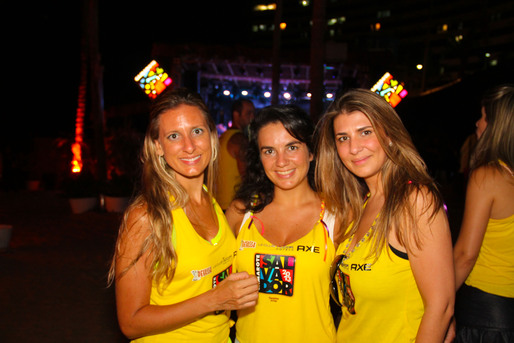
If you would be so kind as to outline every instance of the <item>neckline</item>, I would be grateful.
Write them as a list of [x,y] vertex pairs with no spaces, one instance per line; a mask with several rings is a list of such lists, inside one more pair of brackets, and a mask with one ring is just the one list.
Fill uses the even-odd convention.
[[[328,229],[326,225],[323,220],[325,212],[325,204],[324,200],[321,200],[320,215],[318,220],[309,231],[308,231],[302,236],[295,240],[284,245],[277,245],[265,238],[263,234],[264,232],[264,224],[258,217],[254,216],[253,211],[250,211],[250,220],[247,226],[249,230],[255,219],[261,224],[262,232],[255,226],[256,231],[265,242],[275,247],[281,248],[293,245],[305,237],[312,232],[318,223],[321,223],[325,234],[325,241],[327,240],[326,236],[328,235]],[[327,242],[324,243],[327,245]]]

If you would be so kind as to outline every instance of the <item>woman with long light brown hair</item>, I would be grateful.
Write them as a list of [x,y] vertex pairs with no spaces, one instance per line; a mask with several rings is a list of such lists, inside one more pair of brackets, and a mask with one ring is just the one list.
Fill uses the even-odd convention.
[[362,89],[356,89],[347,92],[334,101],[317,126],[317,156],[316,179],[329,208],[335,212],[342,224],[337,255],[332,268],[334,297],[343,309],[337,333],[337,342],[442,342],[453,312],[454,294],[454,275],[451,236],[441,197],[434,182],[427,172],[425,164],[414,146],[408,133],[394,109],[376,93]]
[[224,343],[229,341],[229,311],[254,306],[256,301],[258,284],[256,278],[245,273],[231,274],[232,262],[235,252],[235,238],[221,210],[211,194],[215,172],[218,142],[216,129],[205,104],[199,95],[184,89],[176,89],[160,94],[153,104],[149,126],[145,137],[142,156],[143,164],[141,192],[127,209],[120,228],[109,279],[115,284],[118,319],[122,332],[135,342],[215,342]]

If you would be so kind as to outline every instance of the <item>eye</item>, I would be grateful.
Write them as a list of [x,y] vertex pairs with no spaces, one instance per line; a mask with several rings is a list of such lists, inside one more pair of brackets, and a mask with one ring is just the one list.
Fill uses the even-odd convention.
[[362,135],[366,136],[369,135],[370,135],[374,132],[371,130],[364,130],[363,132],[362,130]]
[[179,135],[178,133],[172,133],[166,137],[170,140],[174,140],[178,139]]
[[202,128],[194,128],[196,129],[192,129],[194,130],[192,131],[194,135],[199,135],[203,133],[204,131],[204,129]]
[[269,155],[273,154],[274,150],[273,152],[273,149],[263,149],[262,152],[263,155]]
[[343,142],[348,140],[350,138],[347,136],[339,136],[337,139],[338,142]]
[[295,151],[299,149],[299,147],[294,145],[292,145],[288,147],[288,150],[291,151]]

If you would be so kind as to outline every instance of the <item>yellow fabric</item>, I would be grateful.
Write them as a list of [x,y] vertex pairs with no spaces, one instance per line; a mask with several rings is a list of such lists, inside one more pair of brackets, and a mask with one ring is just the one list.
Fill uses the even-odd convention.
[[223,210],[227,209],[231,202],[235,194],[235,188],[240,182],[240,175],[238,170],[237,161],[234,157],[231,156],[227,149],[228,142],[233,135],[242,131],[235,129],[229,129],[220,136],[219,163],[219,173],[216,186],[216,192],[215,197]]
[[[162,295],[158,293],[156,284],[153,285],[149,303],[157,305],[165,305],[178,303],[203,293],[214,287],[232,272],[232,265],[236,247],[235,238],[219,206],[214,203],[219,225],[220,237],[218,244],[212,244],[197,234],[181,207],[172,211],[175,231],[174,245],[178,256],[175,274],[172,282],[164,291]],[[175,342],[206,342],[227,343],[229,334],[229,311],[217,315],[210,314],[192,323],[175,330],[162,334],[144,337],[133,341],[138,343]]]
[[364,240],[351,252],[345,252],[348,240],[339,245],[337,255],[345,253],[349,257],[344,261],[342,271],[349,276],[349,282],[354,301],[354,315],[344,306],[341,320],[337,333],[337,342],[372,342],[391,343],[414,342],[424,310],[423,304],[408,260],[398,256],[388,247],[384,248],[375,264],[374,257],[368,257],[372,244],[372,236],[368,239],[366,235]]
[[263,238],[250,217],[242,224],[237,240],[238,250],[234,265],[235,271],[244,271],[260,276],[260,290],[257,307],[251,309],[238,311],[238,319],[236,323],[236,337],[242,343],[265,342],[295,343],[300,342],[335,342],[335,328],[329,307],[330,265],[334,255],[335,249],[326,229],[319,220],[309,233],[295,242],[283,247],[275,246]]
[[488,293],[511,298],[514,298],[514,214],[509,217],[502,219],[489,219],[488,224],[480,251],[474,267],[466,281],[467,285],[478,288]]

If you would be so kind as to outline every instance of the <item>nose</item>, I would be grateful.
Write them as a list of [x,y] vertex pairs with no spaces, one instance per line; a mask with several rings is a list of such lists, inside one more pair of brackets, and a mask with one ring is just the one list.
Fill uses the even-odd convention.
[[183,150],[188,153],[192,153],[195,149],[195,144],[194,139],[188,136],[185,136],[183,143]]
[[351,138],[350,141],[350,153],[355,154],[356,154],[362,150],[362,147],[358,139]]
[[277,152],[276,165],[280,167],[287,165],[288,161],[286,154],[283,152]]

